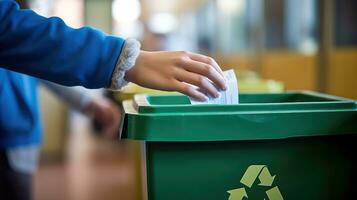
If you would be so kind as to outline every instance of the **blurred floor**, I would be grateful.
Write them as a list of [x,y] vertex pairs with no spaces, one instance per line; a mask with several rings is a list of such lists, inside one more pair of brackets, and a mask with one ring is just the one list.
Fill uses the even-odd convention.
[[65,160],[54,162],[42,162],[38,171],[35,177],[35,200],[64,200],[96,200],[101,199],[110,200],[114,199],[127,200],[133,200],[135,195],[134,186],[134,171],[133,163],[128,155],[127,144],[117,142],[100,140],[95,138],[91,132],[88,121],[79,115],[74,115],[71,124],[68,148],[68,152]]

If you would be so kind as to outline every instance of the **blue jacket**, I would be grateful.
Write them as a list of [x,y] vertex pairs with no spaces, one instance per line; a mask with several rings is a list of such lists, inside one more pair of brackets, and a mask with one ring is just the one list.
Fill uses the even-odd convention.
[[90,88],[100,88],[109,86],[112,74],[124,43],[123,39],[107,35],[90,27],[75,29],[69,27],[60,19],[55,17],[47,18],[38,15],[30,10],[20,10],[18,5],[10,0],[0,0],[0,148],[4,148],[32,144],[39,144],[41,140],[41,125],[37,102],[36,81],[34,77],[43,79],[69,86],[81,85]]

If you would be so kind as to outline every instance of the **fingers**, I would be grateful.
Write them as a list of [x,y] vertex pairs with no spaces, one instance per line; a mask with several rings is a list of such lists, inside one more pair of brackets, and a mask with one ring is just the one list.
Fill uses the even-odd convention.
[[120,111],[116,105],[109,100],[105,99],[100,99],[93,101],[93,104],[95,108],[94,117],[97,122],[101,125],[101,135],[102,135],[108,138],[113,138],[117,136],[117,131],[119,127],[120,121],[120,115],[121,115]]
[[212,83],[211,81],[210,81],[205,77],[201,75],[186,71],[187,70],[182,69],[180,70],[179,70],[176,78],[180,81],[194,85],[200,88],[200,90],[204,92],[204,93],[216,98],[219,97],[219,94],[216,88]]
[[[211,65],[197,61],[189,59],[187,59],[185,63],[182,66],[185,70],[201,75],[208,78],[210,80],[220,89],[225,90],[227,86],[224,78],[222,74]],[[199,80],[197,81],[201,81],[203,80]]]
[[196,61],[204,63],[212,66],[219,73],[223,76],[223,72],[222,70],[214,59],[210,57],[203,55],[190,52],[189,51],[188,55],[191,59]]
[[196,89],[191,85],[178,81],[177,80],[176,85],[177,91],[193,98],[201,101],[205,101],[208,100],[208,97],[201,92]]

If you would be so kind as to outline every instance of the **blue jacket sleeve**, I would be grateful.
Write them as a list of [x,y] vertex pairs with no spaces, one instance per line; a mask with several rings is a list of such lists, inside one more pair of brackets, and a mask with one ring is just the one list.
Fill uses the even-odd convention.
[[68,86],[81,85],[90,88],[94,88],[109,87],[112,74],[124,43],[123,39],[116,37],[109,36],[99,31],[89,27],[85,27],[78,29],[74,29],[69,27],[59,18],[54,17],[50,18],[43,17],[30,10],[20,10],[18,5],[15,2],[7,0],[0,0],[0,67],[10,70],[22,73]]

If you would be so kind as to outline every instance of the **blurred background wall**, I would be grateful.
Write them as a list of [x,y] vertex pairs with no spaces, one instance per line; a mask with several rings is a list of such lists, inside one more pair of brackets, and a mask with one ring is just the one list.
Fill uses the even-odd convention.
[[217,59],[223,68],[247,69],[255,71],[264,78],[282,81],[288,90],[304,89],[320,91],[352,98],[357,98],[357,80],[355,76],[357,68],[357,53],[356,49],[357,41],[357,15],[355,11],[357,7],[356,1],[350,0],[207,0],[134,0],[129,1],[121,0],[106,0],[102,1],[94,0],[84,1],[85,23],[102,28],[108,32],[126,37],[135,37],[143,42],[143,48],[147,50],[189,50],[208,54]]
[[[303,0],[299,1],[291,0],[223,0],[189,1],[176,1],[142,0],[142,14],[139,18],[144,25],[144,33],[141,39],[152,48],[154,46],[161,49],[177,50],[186,49],[209,54],[218,60],[223,68],[249,69],[255,71],[264,78],[282,81],[288,90],[304,89],[320,91],[357,99],[357,80],[355,76],[357,69],[357,53],[356,49],[357,17],[355,10],[357,6],[356,1],[350,0]],[[152,36],[157,42],[152,46]]]
[[60,16],[71,26],[91,25],[112,34],[124,37],[134,37],[142,41],[144,50],[188,50],[208,54],[217,59],[223,68],[249,69],[254,71],[264,78],[279,80],[283,82],[287,89],[306,89],[320,91],[357,99],[357,80],[355,76],[357,68],[356,52],[357,38],[357,16],[356,12],[357,4],[354,0],[208,0],[60,0],[32,0],[34,7],[45,9],[45,14]]

